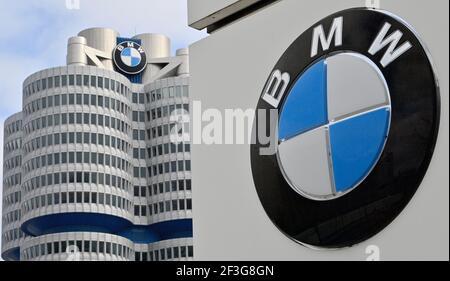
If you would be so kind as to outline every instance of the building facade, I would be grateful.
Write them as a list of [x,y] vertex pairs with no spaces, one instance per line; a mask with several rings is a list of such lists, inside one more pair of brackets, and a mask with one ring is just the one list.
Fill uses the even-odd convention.
[[177,123],[173,117],[176,112],[178,118],[189,111],[189,71],[188,50],[179,49],[174,57],[170,55],[170,40],[164,35],[144,34],[125,39],[112,29],[95,28],[82,31],[68,42],[67,65],[40,71],[28,77],[23,84],[23,110],[5,121],[2,232],[2,257],[6,260],[79,260],[135,261],[190,260],[193,256],[192,231],[192,211],[190,143],[173,139],[173,133],[182,135],[186,128]]

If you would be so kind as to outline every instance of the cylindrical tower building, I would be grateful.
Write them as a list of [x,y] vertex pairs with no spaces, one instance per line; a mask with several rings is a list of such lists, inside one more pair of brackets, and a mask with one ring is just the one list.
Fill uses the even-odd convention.
[[131,223],[132,196],[131,191],[131,101],[130,82],[121,75],[114,72],[92,67],[83,67],[69,66],[41,71],[27,78],[24,83],[23,130],[22,215],[22,229],[25,233],[35,236],[64,231],[99,231],[113,233]]
[[5,122],[2,257],[8,260],[96,260],[117,261],[188,260],[193,258],[192,235],[192,207],[190,159],[190,144],[186,142],[177,143],[171,142],[170,134],[177,121],[170,118],[172,112],[189,109],[187,51],[178,52],[176,57],[170,57],[170,39],[163,35],[143,34],[127,39],[110,29],[94,28],[83,31],[68,40],[67,66],[42,70],[26,78],[23,84],[23,111],[11,117]]
[[2,256],[4,260],[15,260],[19,259],[20,251],[20,246],[24,238],[24,233],[20,230],[21,206],[21,190],[22,150],[21,152],[23,134],[22,133],[22,113],[17,113],[7,119],[4,124],[3,171],[3,189],[2,222]]

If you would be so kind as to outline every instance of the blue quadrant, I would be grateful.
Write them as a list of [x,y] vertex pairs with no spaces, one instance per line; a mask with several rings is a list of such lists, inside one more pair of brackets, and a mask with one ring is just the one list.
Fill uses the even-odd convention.
[[122,51],[121,55],[124,56],[131,56],[131,48],[126,48]]
[[312,66],[296,81],[283,106],[279,124],[279,140],[285,140],[291,138],[297,135],[320,126],[327,124],[328,120],[327,111],[327,89],[326,85],[327,77],[325,60],[322,60]]
[[139,64],[141,60],[142,59],[138,58],[132,57],[131,64],[133,67],[139,65]]
[[370,171],[378,159],[381,153],[388,133],[390,113],[385,107],[384,108],[348,119],[330,126],[330,141],[336,192],[344,192],[352,188],[362,180]]

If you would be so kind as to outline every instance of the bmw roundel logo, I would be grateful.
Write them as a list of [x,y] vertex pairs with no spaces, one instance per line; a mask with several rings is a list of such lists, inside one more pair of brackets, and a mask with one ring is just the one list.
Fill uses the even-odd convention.
[[135,42],[130,41],[126,41],[117,45],[114,51],[113,55],[113,59],[116,66],[120,71],[126,74],[133,75],[138,74],[144,70],[147,65],[147,61],[145,52],[141,46]]
[[276,111],[276,119],[256,117],[255,130],[265,130],[256,125],[262,123],[269,129],[271,121],[277,123],[275,152],[267,155],[260,152],[268,145],[257,140],[251,147],[252,174],[258,195],[266,213],[279,230],[295,241],[307,246],[323,248],[338,248],[352,246],[374,236],[392,222],[408,204],[424,178],[432,157],[438,133],[440,116],[439,86],[427,50],[410,25],[397,16],[385,11],[363,8],[356,8],[342,11],[325,18],[301,34],[283,54],[269,76],[257,106],[259,111]]

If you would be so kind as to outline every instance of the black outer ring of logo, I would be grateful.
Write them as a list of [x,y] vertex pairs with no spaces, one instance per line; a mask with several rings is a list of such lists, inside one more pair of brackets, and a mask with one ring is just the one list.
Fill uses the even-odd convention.
[[[377,65],[385,77],[390,91],[392,111],[390,133],[383,153],[372,171],[358,187],[349,193],[336,199],[327,201],[315,201],[302,196],[292,189],[280,170],[276,155],[259,155],[260,148],[267,147],[257,142],[251,145],[251,160],[254,183],[262,205],[269,217],[282,233],[302,245],[323,248],[339,248],[351,246],[366,240],[378,233],[390,224],[407,205],[420,185],[430,164],[439,130],[440,110],[440,95],[436,76],[426,50],[412,30],[399,18],[387,12],[364,8],[356,8],[338,12],[322,20],[299,36],[283,55],[274,68],[292,75],[286,93],[288,93],[299,76],[318,59],[336,52],[351,51],[365,55]],[[413,47],[385,68],[381,66],[380,61],[387,48],[372,56],[368,52],[369,48],[386,22],[392,25],[387,35],[398,29],[403,32],[402,40],[398,46],[409,40]],[[322,24],[326,33],[330,30],[334,18],[343,16],[343,45],[338,47],[331,46],[329,50],[323,51],[319,47],[319,53],[315,58],[310,57],[313,28]],[[256,109],[274,109],[261,98]],[[267,120],[266,129],[271,121]]]
[[117,48],[120,46],[126,48],[128,47],[128,43],[133,43],[134,47],[132,47],[138,51],[140,47],[141,48],[140,44],[130,41],[125,41],[117,45],[113,52],[113,59],[116,66],[122,73],[130,75],[135,75],[140,73],[146,68],[147,64],[147,60],[145,52],[140,53],[141,55],[141,60],[140,64],[135,67],[131,67],[127,65],[122,61],[121,56],[121,51]]

